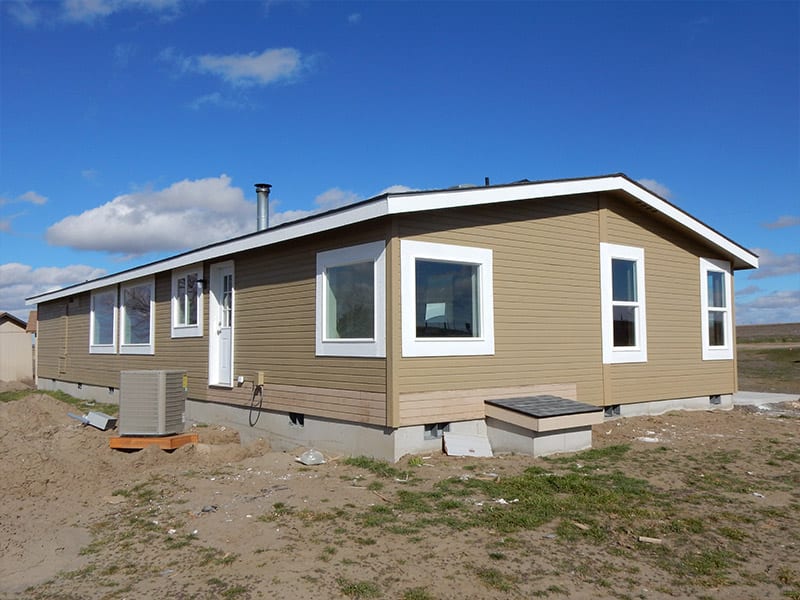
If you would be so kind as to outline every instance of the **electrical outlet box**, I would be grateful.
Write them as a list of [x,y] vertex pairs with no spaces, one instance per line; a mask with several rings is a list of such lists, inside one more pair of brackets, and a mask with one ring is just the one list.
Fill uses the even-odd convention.
[[256,381],[257,385],[263,385],[265,381],[265,375],[264,371],[258,371],[257,374]]

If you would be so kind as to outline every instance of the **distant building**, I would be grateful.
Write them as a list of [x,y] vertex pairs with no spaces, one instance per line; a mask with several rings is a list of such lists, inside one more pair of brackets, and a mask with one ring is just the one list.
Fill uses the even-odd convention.
[[30,381],[33,377],[33,337],[27,330],[26,322],[7,312],[0,312],[0,381]]

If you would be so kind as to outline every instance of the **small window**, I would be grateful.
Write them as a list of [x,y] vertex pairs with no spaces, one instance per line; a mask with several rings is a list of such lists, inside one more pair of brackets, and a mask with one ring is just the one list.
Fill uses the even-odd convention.
[[152,279],[122,286],[120,307],[121,337],[120,352],[128,354],[154,354],[154,285]]
[[93,292],[91,296],[90,341],[89,352],[103,354],[116,353],[117,333],[117,293],[116,288],[109,288]]
[[202,264],[194,267],[173,272],[172,281],[172,327],[171,334],[173,338],[186,337],[201,337],[203,333],[203,298],[201,285],[202,279]]
[[319,253],[317,259],[316,290],[316,354],[323,356],[350,356],[385,357],[385,242],[381,241]]
[[730,264],[725,261],[700,258],[702,328],[702,354],[703,360],[724,360],[733,358],[732,322],[731,301],[731,277]]
[[494,355],[493,288],[493,255],[492,250],[406,240],[401,240],[401,284],[402,346],[403,356]]
[[600,249],[601,261],[601,306],[602,314],[603,356],[604,363],[647,362],[644,275],[644,249],[601,243]]

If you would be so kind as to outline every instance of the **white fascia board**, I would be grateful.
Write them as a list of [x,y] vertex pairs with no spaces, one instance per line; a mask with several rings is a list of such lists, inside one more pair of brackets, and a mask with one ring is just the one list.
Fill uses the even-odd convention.
[[406,193],[388,197],[388,214],[394,214],[507,202],[522,200],[580,194],[618,189],[620,177],[602,177],[594,179],[573,180],[546,182],[493,187],[480,187],[446,190],[434,192]]
[[620,190],[636,198],[678,223],[702,236],[710,242],[736,258],[746,267],[758,268],[758,257],[744,249],[681,210],[623,176],[614,175],[602,177],[490,187],[480,187],[413,193],[388,194],[367,202],[329,214],[325,214],[245,237],[207,247],[125,272],[31,297],[25,300],[27,305],[48,301],[189,265],[195,262],[212,260],[235,253],[290,240],[387,215],[524,200]]
[[746,250],[678,208],[625,178],[619,178],[621,182],[621,189],[657,210],[668,217],[707,239],[708,241],[734,256],[751,268],[758,268],[759,260],[756,255]]
[[406,193],[388,197],[388,214],[395,214],[523,200],[621,190],[641,201],[666,216],[703,237],[751,268],[758,268],[758,257],[729,240],[701,222],[625,177],[616,175],[605,177],[524,184],[489,188],[478,187],[434,192]]
[[109,276],[26,298],[26,305],[31,305],[77,294],[99,288],[113,285],[191,265],[200,262],[210,261],[236,253],[274,244],[368,220],[386,215],[386,197],[375,201],[357,205],[334,213],[304,220],[295,224],[290,223],[279,228],[266,230],[258,234],[220,243]]

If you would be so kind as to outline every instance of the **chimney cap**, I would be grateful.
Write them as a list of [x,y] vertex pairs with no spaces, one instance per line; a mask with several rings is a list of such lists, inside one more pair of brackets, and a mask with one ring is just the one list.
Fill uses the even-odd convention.
[[272,184],[262,183],[258,183],[254,184],[257,191],[269,191],[272,186],[270,185]]

